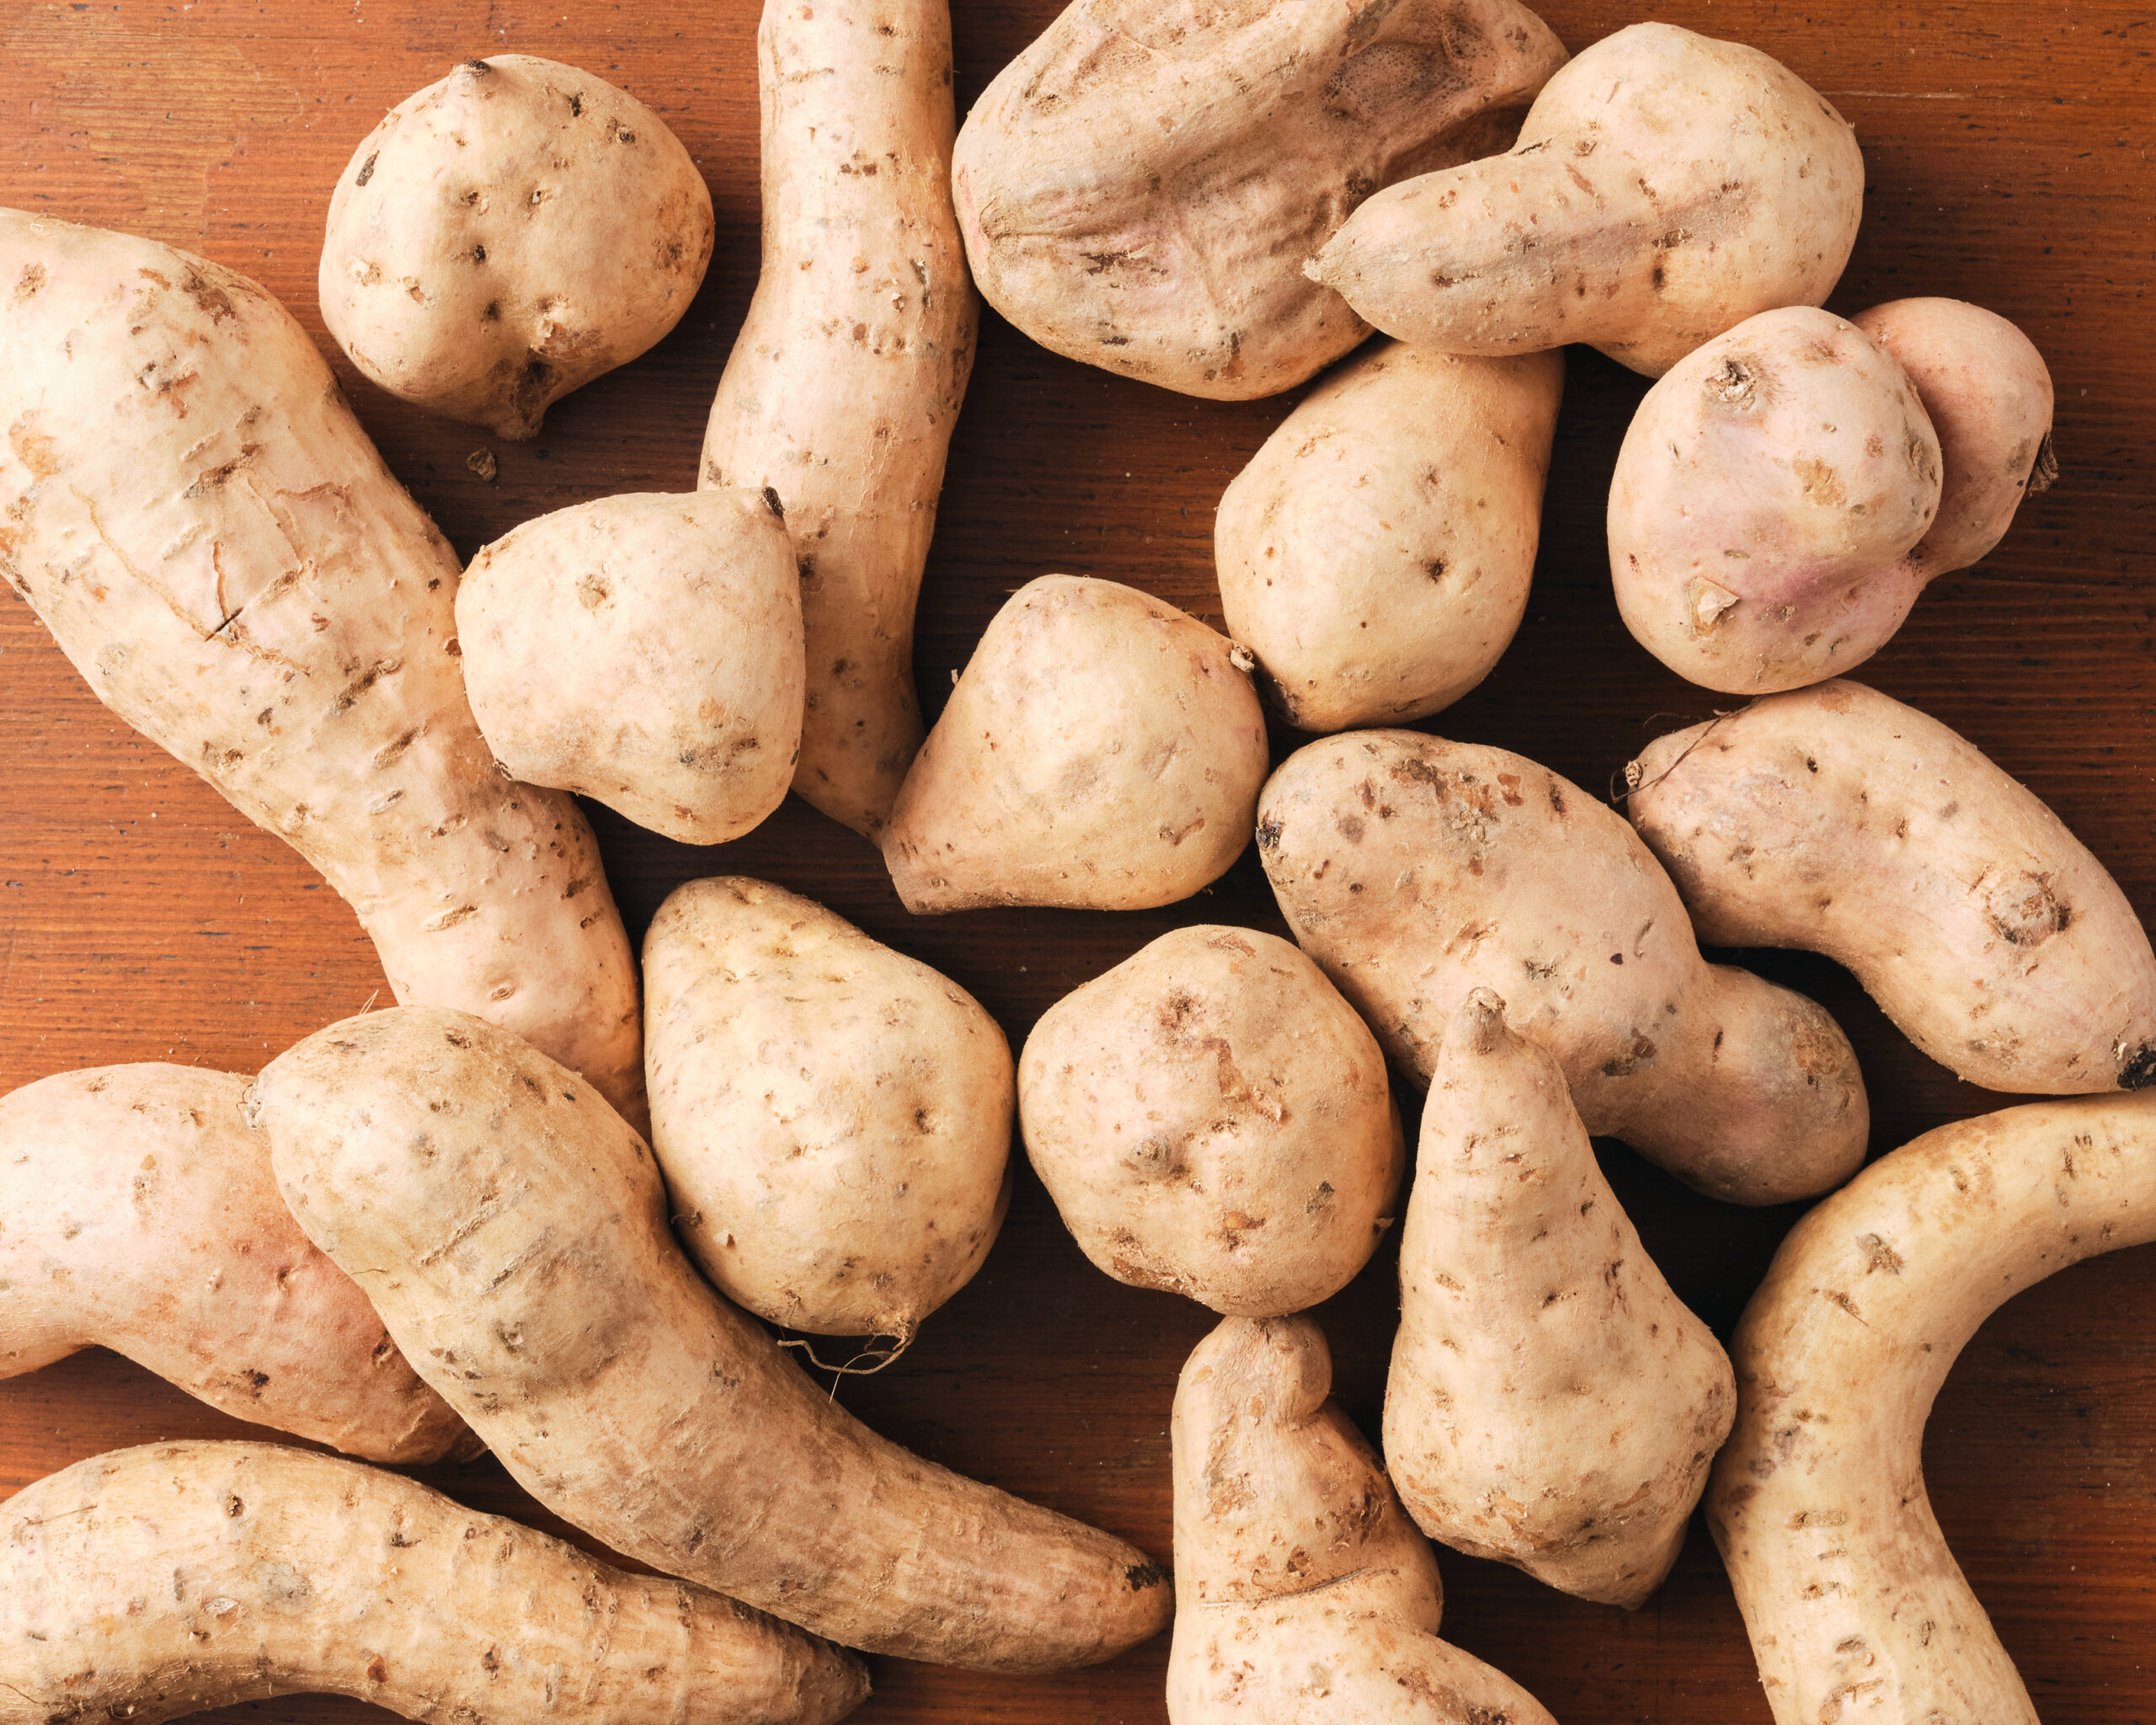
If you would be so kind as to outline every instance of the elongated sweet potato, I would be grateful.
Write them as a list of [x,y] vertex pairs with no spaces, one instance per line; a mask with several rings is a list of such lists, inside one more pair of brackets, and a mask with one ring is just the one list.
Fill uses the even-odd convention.
[[0,1099],[0,1376],[29,1372],[93,1344],[120,1352],[220,1410],[382,1462],[425,1462],[475,1445],[470,1432],[401,1357],[364,1292],[302,1233],[278,1192],[264,1143],[242,1117],[249,1077],[164,1064],[136,1064],[55,1075]]
[[762,111],[763,257],[757,291],[714,399],[704,442],[699,485],[760,489],[781,507],[799,564],[808,687],[793,788],[818,809],[876,840],[925,734],[911,671],[914,617],[950,441],[971,370],[979,314],[953,209],[949,169],[955,122],[947,0],[890,0],[873,9],[796,0],[766,0],[757,45]]
[[1860,684],[1839,680],[1757,701],[1733,714],[1657,739],[1628,769],[1631,820],[1674,879],[1701,937],[1719,945],[1794,947],[1823,953],[1851,970],[1897,1027],[1928,1055],[1968,1081],[2009,1093],[2081,1093],[2156,1084],[2156,953],[2125,895],[2100,862],[2036,796],[1942,723]]
[[670,1234],[668,1202],[650,1151],[590,1087],[525,1043],[467,1014],[405,1007],[344,1021],[302,1042],[264,1069],[254,1095],[281,1188],[303,1228],[369,1291],[406,1354],[540,1501],[626,1555],[726,1591],[852,1647],[977,1669],[1043,1671],[1104,1659],[1165,1627],[1172,1607],[1164,1572],[1122,1541],[937,1467],[876,1436],[832,1402],[761,1330],[699,1278]]
[[551,1536],[463,1506],[409,1479],[351,1462],[261,1443],[197,1442],[136,1447],[93,1457],[29,1486],[0,1507],[0,1725],[72,1725],[79,1720],[150,1725],[204,1709],[309,1690],[350,1696],[417,1720],[485,1720],[497,1725],[643,1725],[665,1719],[709,1725],[826,1725],[848,1713],[868,1690],[857,1659],[702,1587],[619,1571]]
[[1543,766],[1504,750],[1399,731],[1364,731],[1310,745],[1279,766],[1260,798],[1258,837],[1262,862],[1290,928],[1406,1070],[1428,1082],[1454,1009],[1478,985],[1508,1001],[1511,1028],[1556,1055],[1588,1131],[1614,1135],[1702,1191],[1740,1203],[1781,1203],[1837,1186],[1861,1164],[1870,1121],[1861,1076],[1846,1037],[1817,1004],[1741,969],[1704,963],[1677,890],[1620,814]]
[[1958,1354],[1987,1316],[2014,1295],[2084,1258],[2156,1239],[2156,1093],[2031,1104],[1944,1126],[1888,1154],[1804,1217],[1785,1240],[1732,1338],[1739,1413],[1709,1486],[1706,1515],[1746,1623],[1776,1725],[1863,1720],[2036,1725],[2037,1715],[2009,1657],[1949,1550],[1923,1485],[1922,1435],[1935,1399]]
[[352,905],[376,946],[397,999],[456,1004],[527,1036],[641,1119],[640,1032],[632,959],[590,830],[568,796],[512,783],[497,772],[463,695],[453,610],[460,568],[453,551],[381,462],[302,327],[258,285],[205,260],[147,240],[0,210],[0,569],[108,707],[207,779],[248,817],[293,845]]

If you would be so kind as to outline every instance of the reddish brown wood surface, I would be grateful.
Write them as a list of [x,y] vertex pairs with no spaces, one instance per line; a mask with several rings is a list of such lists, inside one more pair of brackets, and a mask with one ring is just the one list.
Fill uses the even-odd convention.
[[[2155,909],[2156,358],[2147,288],[2156,267],[2156,26],[2141,0],[1952,6],[1683,0],[1650,14],[1768,50],[1828,95],[1857,126],[1870,176],[1865,224],[1835,309],[1920,292],[1975,298],[2021,323],[2053,369],[2062,476],[1982,567],[1939,583],[1865,676],[1961,729],[2046,798],[2114,871],[2145,919]],[[464,554],[535,513],[613,492],[690,486],[707,403],[755,280],[757,227],[754,7],[748,0],[248,3],[0,3],[0,203],[154,235],[255,275],[323,336],[312,283],[328,191],[382,109],[475,53],[525,51],[570,61],[620,83],[659,111],[698,160],[716,198],[720,237],[707,284],[680,329],[648,356],[556,406],[536,444],[515,447],[418,414],[338,369],[389,462]],[[0,625],[0,1088],[88,1063],[164,1058],[247,1071],[383,987],[351,913],[289,851],[99,707],[25,608],[9,602]],[[1981,1333],[1942,1395],[1925,1453],[1939,1515],[2046,1717],[2122,1725],[2156,1717],[2156,1257],[2144,1249],[2071,1270],[2015,1302]],[[1060,569],[1131,581],[1217,622],[1210,528],[1219,492],[1294,399],[1227,406],[1175,397],[1051,357],[990,316],[953,460],[923,605],[916,672],[931,717],[988,617],[1026,579]],[[951,1465],[1105,1525],[1168,1556],[1167,1415],[1177,1370],[1209,1320],[1187,1302],[1118,1287],[1082,1260],[1029,1175],[986,1268],[897,1366],[837,1393],[873,1425]],[[1429,728],[1519,750],[1599,790],[1648,734],[1705,715],[1716,700],[1662,672],[1623,632],[1609,593],[1599,522],[1617,442],[1644,382],[1573,350],[1529,621],[1487,685]],[[811,895],[958,979],[999,1016],[1016,1044],[1048,1004],[1171,926],[1198,920],[1281,927],[1253,856],[1191,903],[1139,916],[1021,911],[910,920],[866,843],[792,802],[748,839],[702,853],[595,815],[632,937],[672,885],[705,873],[755,873]],[[1710,1543],[1696,1529],[1675,1577],[1636,1615],[1577,1604],[1502,1567],[1446,1556],[1449,1634],[1528,1685],[1566,1725],[1765,1720],[1744,1634]],[[96,1352],[0,1386],[0,1490],[125,1443],[241,1429],[122,1360]],[[1102,1669],[1054,1680],[992,1680],[881,1660],[864,1720],[1160,1720],[1166,1637]],[[1673,1285],[1725,1336],[1794,1211],[1739,1212],[1695,1198],[1612,1144],[1604,1162]],[[1833,964],[1764,953],[1745,961],[1822,999],[1851,1031],[1872,1091],[1876,1152],[1939,1123],[2000,1105],[1918,1056]],[[1322,1311],[1345,1406],[1374,1433],[1396,1303],[1388,1254]],[[1054,16],[1054,0],[958,0],[961,104]],[[555,1526],[488,1462],[423,1474],[466,1502]],[[1544,13],[1575,51],[1639,15],[1562,0]],[[360,1703],[297,1697],[232,1711],[262,1719],[356,1717]],[[483,446],[500,464],[490,483],[465,465]]]

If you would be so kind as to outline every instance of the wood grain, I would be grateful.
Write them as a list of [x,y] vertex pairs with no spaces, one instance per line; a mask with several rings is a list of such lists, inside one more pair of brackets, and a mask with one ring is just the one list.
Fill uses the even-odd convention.
[[[690,488],[709,399],[753,286],[757,253],[754,6],[746,0],[242,3],[0,3],[0,202],[157,236],[257,276],[322,340],[383,453],[463,554],[542,510],[627,489]],[[2020,322],[2048,359],[2058,388],[2060,477],[1980,567],[1940,582],[1864,676],[1961,730],[2043,796],[2112,869],[2145,921],[2156,904],[2156,344],[2148,334],[2156,211],[2156,27],[2138,0],[1946,6],[1680,0],[1651,13],[1783,58],[1857,125],[1870,178],[1865,223],[1835,310],[1917,292],[1974,298]],[[418,414],[361,382],[323,336],[312,290],[322,221],[334,178],[380,113],[467,56],[504,50],[567,59],[625,86],[675,128],[712,187],[720,235],[709,280],[681,327],[649,355],[558,404],[536,443],[516,447]],[[291,853],[99,707],[24,607],[8,605],[0,627],[0,1088],[93,1062],[166,1058],[243,1071],[386,990],[352,915]],[[2156,1717],[2156,1471],[2143,1435],[2156,1424],[2156,1255],[2144,1249],[2074,1268],[2016,1300],[1986,1327],[1945,1390],[1925,1451],[1939,1515],[2042,1712],[2109,1725]],[[1128,580],[1217,622],[1210,528],[1219,493],[1295,398],[1229,405],[1181,398],[1052,357],[990,316],[955,445],[923,602],[915,670],[931,718],[990,615],[1025,579],[1059,569]],[[988,1265],[895,1368],[837,1392],[874,1426],[950,1464],[1168,1552],[1167,1411],[1177,1372],[1208,1316],[1183,1301],[1118,1287],[1083,1261],[1028,1174]],[[1616,446],[1645,381],[1573,350],[1529,619],[1490,682],[1428,728],[1520,750],[1600,791],[1646,736],[1705,716],[1716,698],[1679,683],[1630,641],[1610,598],[1600,522]],[[1281,927],[1253,856],[1189,904],[1134,915],[1011,911],[910,920],[866,842],[794,802],[754,835],[711,852],[669,844],[596,810],[603,851],[633,937],[673,885],[706,873],[758,873],[819,900],[973,989],[1018,1042],[1047,1005],[1171,926],[1202,920]],[[1507,1569],[1446,1556],[1449,1634],[1516,1676],[1569,1725],[1729,1725],[1767,1718],[1741,1626],[1710,1546],[1697,1529],[1670,1583],[1636,1615],[1572,1602]],[[117,1445],[242,1429],[121,1360],[94,1353],[0,1386],[0,1490]],[[864,1720],[1160,1721],[1165,1638],[1101,1669],[1027,1682],[879,1661]],[[1725,1336],[1794,1213],[1717,1207],[1607,1144],[1610,1175],[1676,1290]],[[1876,1150],[1999,1103],[1918,1056],[1835,966],[1798,954],[1743,959],[1821,999],[1852,1033],[1873,1093]],[[1393,1258],[1386,1253],[1319,1314],[1337,1353],[1341,1401],[1374,1434],[1395,1309]],[[962,104],[1054,16],[1054,0],[958,1],[955,27]],[[563,1531],[485,1463],[416,1471],[467,1503]],[[1544,14],[1575,51],[1634,17],[1565,0]],[[360,1703],[301,1697],[229,1710],[232,1718],[357,1720]],[[499,462],[491,483],[465,466],[484,446]]]

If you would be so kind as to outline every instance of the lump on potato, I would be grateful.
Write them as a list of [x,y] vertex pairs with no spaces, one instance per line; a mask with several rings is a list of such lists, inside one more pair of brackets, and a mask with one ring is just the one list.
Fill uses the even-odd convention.
[[784,800],[799,744],[804,686],[803,622],[794,558],[786,531],[757,493],[739,490],[617,495],[529,521],[477,553],[457,592],[456,614],[467,694],[489,748],[515,778],[593,797],[645,827],[686,843],[718,844],[748,832]]
[[1000,904],[1134,910],[1187,898],[1225,872],[1248,843],[1268,757],[1262,713],[1241,653],[1214,630],[1172,606],[1118,583],[1058,574],[1022,586],[992,619],[904,783],[882,846],[900,898],[916,916]]
[[1092,1263],[1123,1283],[1182,1293],[1223,1313],[1262,1317],[1302,1311],[1335,1294],[1362,1268],[1390,1220],[1405,1154],[1379,1044],[1311,960],[1288,942],[1253,930],[1200,925],[1172,932],[1059,1001],[1038,1023],[1021,1056],[1019,1086],[1022,1130],[1028,1154],[1070,1230]]
[[546,409],[560,397],[646,351],[674,326],[698,289],[715,235],[710,195],[686,149],[651,109],[596,76],[536,56],[506,55],[467,61],[395,108],[356,149],[332,197],[318,282],[322,311],[329,331],[360,371],[391,394],[515,441],[536,436]]
[[1002,1031],[967,992],[929,967],[888,948],[815,903],[757,880],[719,878],[691,882],[674,891],[655,916],[643,948],[654,1148],[670,1190],[681,1243],[723,1294],[771,1322],[818,1333],[910,1340],[921,1322],[974,1276],[998,1232],[1010,1198],[1013,1065]]

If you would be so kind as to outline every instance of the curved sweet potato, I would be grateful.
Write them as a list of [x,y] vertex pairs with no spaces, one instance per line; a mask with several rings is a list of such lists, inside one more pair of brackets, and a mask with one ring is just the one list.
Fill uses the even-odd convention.
[[867,1696],[867,1674],[852,1657],[707,1589],[617,1570],[551,1536],[462,1506],[409,1479],[349,1461],[254,1442],[197,1442],[136,1447],[93,1457],[27,1487],[0,1508],[0,1725],[73,1725],[79,1720],[149,1725],[208,1708],[304,1691],[347,1695],[418,1720],[486,1720],[499,1725],[648,1725],[658,1719],[708,1725],[829,1725]]
[[398,1000],[456,1004],[528,1037],[641,1119],[640,1030],[634,965],[590,830],[569,797],[508,782],[497,770],[465,700],[452,608],[460,571],[452,549],[382,464],[301,326],[258,285],[205,260],[147,240],[0,210],[0,569],[108,707],[205,778],[248,816],[293,845],[352,905],[376,947]]
[[664,1188],[644,1142],[574,1076],[495,1026],[438,1008],[402,1008],[344,1021],[302,1042],[264,1069],[253,1100],[283,1191],[302,1228],[368,1290],[408,1358],[488,1441],[515,1479],[557,1513],[632,1557],[726,1591],[851,1646],[919,1659],[1008,1671],[1056,1669],[1106,1658],[1166,1626],[1171,1606],[1164,1573],[1123,1541],[937,1467],[874,1435],[822,1393],[763,1331],[699,1278],[671,1236]]
[[25,1373],[95,1344],[118,1351],[221,1411],[385,1463],[425,1462],[477,1446],[463,1423],[402,1358],[363,1291],[302,1234],[278,1193],[264,1144],[242,1116],[249,1077],[165,1064],[134,1064],[54,1075],[10,1092],[0,1105],[0,1377]]

